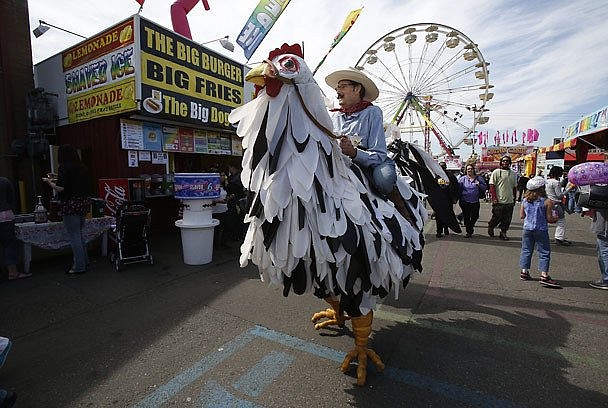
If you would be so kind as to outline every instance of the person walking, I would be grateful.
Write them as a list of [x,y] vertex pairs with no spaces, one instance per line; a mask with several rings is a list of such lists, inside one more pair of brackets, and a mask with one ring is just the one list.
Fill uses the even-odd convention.
[[86,213],[90,210],[91,182],[88,170],[81,161],[77,151],[72,145],[61,145],[58,151],[58,177],[56,181],[48,178],[44,179],[54,191],[58,191],[61,202],[61,209],[64,225],[70,238],[70,243],[73,254],[73,265],[66,273],[71,274],[80,274],[85,273],[88,259],[86,244],[83,234]]
[[526,281],[532,280],[529,271],[535,245],[538,253],[538,270],[540,274],[539,283],[545,287],[556,288],[562,288],[559,284],[548,275],[551,254],[548,231],[548,223],[552,223],[556,222],[558,218],[553,214],[553,201],[547,198],[545,190],[545,180],[541,177],[537,176],[528,181],[520,209],[520,217],[523,221],[522,244],[520,258],[520,266],[521,268],[520,279]]
[[549,171],[547,178],[546,187],[547,197],[552,200],[559,214],[559,219],[556,225],[554,237],[557,244],[564,246],[570,246],[571,242],[565,239],[566,231],[565,209],[561,203],[564,192],[560,179],[563,175],[564,171],[562,167],[558,166],[553,166]]
[[[457,203],[460,196],[460,186],[456,177],[452,172],[448,170],[446,162],[442,161],[438,163],[448,177],[449,183],[445,183],[445,182],[442,178],[438,178],[438,182],[441,188],[445,194],[445,200],[453,204]],[[448,225],[442,222],[439,217],[436,217],[436,237],[440,238],[444,235],[449,235],[449,230]]]
[[494,238],[494,229],[498,224],[500,228],[500,240],[508,241],[507,232],[510,226],[514,208],[517,179],[516,173],[510,168],[511,164],[511,160],[510,156],[506,155],[500,159],[500,167],[492,172],[489,183],[489,187],[492,205],[492,216],[488,223],[488,235]]
[[32,276],[32,274],[20,272],[17,267],[17,240],[14,229],[14,222],[15,216],[13,212],[15,205],[15,199],[14,190],[10,181],[5,177],[0,177],[0,245],[3,250],[3,263],[8,272],[8,279],[13,280],[25,278]]
[[600,270],[600,279],[589,283],[589,286],[598,289],[608,290],[608,209],[604,208],[599,208],[594,211],[593,220],[591,226],[591,231],[596,234],[596,245],[599,266]]
[[485,197],[485,193],[487,186],[484,179],[476,174],[473,164],[467,164],[466,166],[465,175],[460,176],[458,180],[460,187],[461,195],[460,193],[459,205],[462,210],[463,221],[465,226],[466,233],[465,237],[470,238],[473,234],[475,224],[479,217],[480,205],[480,198]]
[[525,174],[523,174],[519,176],[517,183],[517,202],[521,202],[524,194],[526,185],[529,180],[529,177]]

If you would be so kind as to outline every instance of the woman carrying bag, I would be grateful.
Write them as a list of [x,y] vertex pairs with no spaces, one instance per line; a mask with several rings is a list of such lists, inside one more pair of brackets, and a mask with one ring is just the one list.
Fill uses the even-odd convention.
[[70,145],[62,145],[58,151],[58,160],[59,164],[58,175],[56,182],[51,179],[43,179],[49,184],[53,190],[58,192],[61,203],[61,209],[64,225],[68,233],[73,254],[73,265],[66,273],[71,274],[78,274],[85,273],[88,262],[88,258],[83,231],[85,223],[85,216],[90,208],[91,184],[88,170],[81,161],[75,148]]
[[476,174],[474,166],[471,163],[466,165],[465,175],[460,176],[458,180],[461,192],[459,202],[462,212],[466,233],[465,237],[470,238],[473,234],[475,224],[479,217],[480,205],[480,198],[484,198],[487,185],[484,179]]

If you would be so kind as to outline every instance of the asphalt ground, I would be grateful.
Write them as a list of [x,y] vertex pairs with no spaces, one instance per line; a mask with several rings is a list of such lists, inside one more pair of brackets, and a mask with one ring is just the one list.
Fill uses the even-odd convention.
[[282,297],[282,292],[260,281],[254,266],[238,267],[238,242],[231,249],[215,252],[212,264],[192,267],[182,264],[179,231],[151,236],[155,265],[131,264],[116,272],[106,258],[100,258],[98,248],[89,249],[94,261],[86,275],[65,275],[70,259],[69,251],[33,251],[32,277],[17,281],[0,280],[0,335],[11,338],[13,346],[0,375],[0,387],[18,392],[16,407],[464,407],[608,407],[608,292],[590,288],[586,283],[599,277],[594,238],[589,231],[590,220],[573,214],[567,217],[567,236],[575,245],[568,247],[552,245],[550,274],[563,285],[563,289],[542,288],[533,267],[533,281],[523,282],[518,278],[522,223],[515,214],[507,242],[486,235],[490,206],[485,202],[473,238],[458,234],[436,239],[434,220],[425,226],[424,272],[416,275],[396,301],[391,293],[376,310],[370,344],[387,365],[382,374],[370,366],[366,386],[357,387],[354,369],[344,375],[338,367],[354,343],[350,329],[315,331],[310,321],[311,314],[327,306],[312,295]]

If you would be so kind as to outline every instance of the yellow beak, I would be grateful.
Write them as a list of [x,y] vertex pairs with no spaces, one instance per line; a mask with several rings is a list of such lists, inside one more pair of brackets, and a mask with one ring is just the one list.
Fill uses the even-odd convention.
[[264,77],[268,66],[266,62],[263,62],[258,65],[250,70],[245,76],[245,80],[249,82],[253,83],[259,86],[264,86],[265,82]]

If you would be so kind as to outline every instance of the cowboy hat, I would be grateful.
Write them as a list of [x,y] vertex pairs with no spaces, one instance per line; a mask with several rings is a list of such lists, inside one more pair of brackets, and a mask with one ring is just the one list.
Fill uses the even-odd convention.
[[337,87],[339,81],[346,80],[361,84],[365,90],[365,95],[362,99],[369,102],[373,101],[379,96],[379,91],[375,83],[362,72],[354,68],[350,68],[343,70],[338,70],[331,73],[325,78],[326,83],[333,89]]

